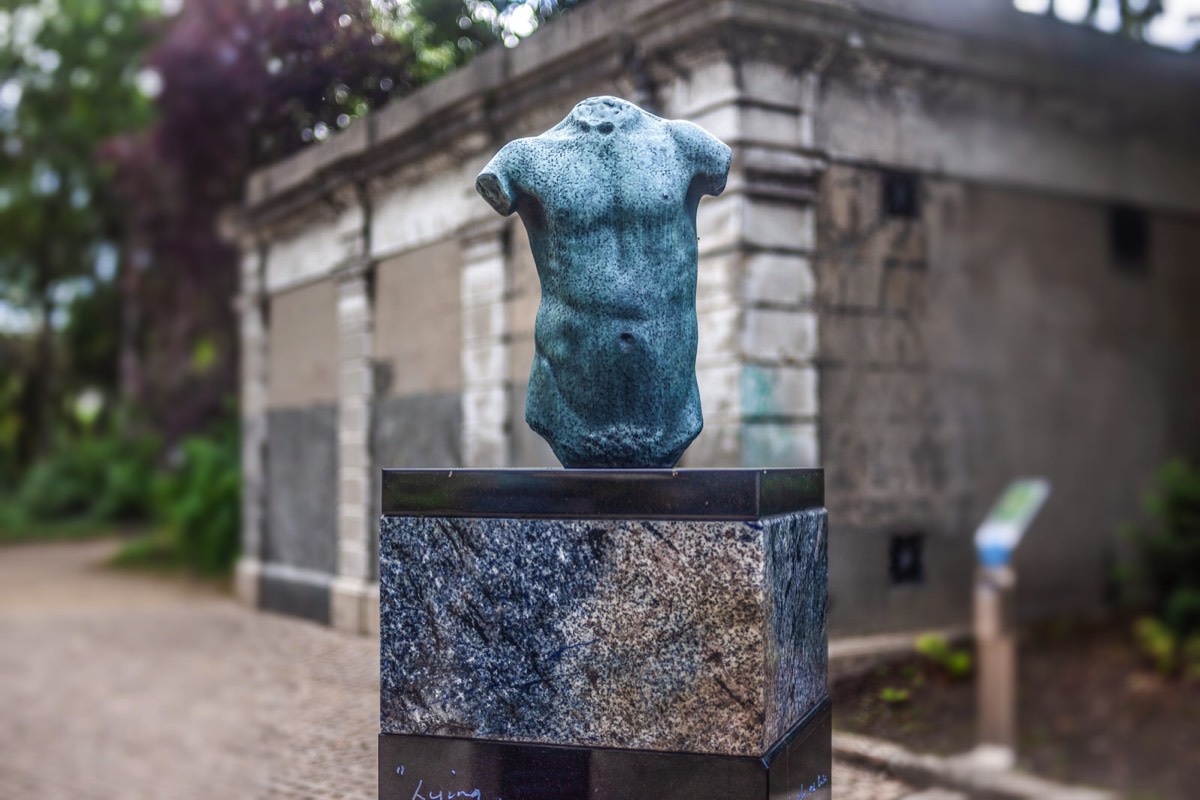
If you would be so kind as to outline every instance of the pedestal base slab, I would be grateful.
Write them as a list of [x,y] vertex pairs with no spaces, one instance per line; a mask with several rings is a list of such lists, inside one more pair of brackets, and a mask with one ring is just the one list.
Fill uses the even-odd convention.
[[452,798],[476,800],[624,800],[647,796],[661,800],[830,800],[831,796],[831,707],[826,700],[804,719],[763,757],[731,756],[603,748],[541,745],[446,737],[393,734],[379,735],[379,800],[428,800]]

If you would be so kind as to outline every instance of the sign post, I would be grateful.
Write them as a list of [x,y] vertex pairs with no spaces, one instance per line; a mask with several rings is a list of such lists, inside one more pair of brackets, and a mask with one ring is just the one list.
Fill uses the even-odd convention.
[[977,685],[978,741],[974,756],[981,762],[999,769],[1010,769],[1016,762],[1016,686],[1017,672],[1014,606],[1015,572],[1011,565],[1012,555],[1027,529],[1050,493],[1049,481],[1035,478],[1014,481],[1006,490],[975,534],[975,543],[979,561],[974,596],[974,625],[978,656]]

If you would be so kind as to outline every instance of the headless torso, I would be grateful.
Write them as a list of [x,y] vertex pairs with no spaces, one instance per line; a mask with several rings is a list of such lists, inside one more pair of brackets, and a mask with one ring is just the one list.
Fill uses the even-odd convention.
[[519,213],[527,229],[543,292],[535,324],[535,351],[526,402],[526,420],[549,444],[566,467],[672,467],[703,426],[695,369],[697,330],[695,307],[697,264],[696,210],[701,195],[722,192],[732,155],[728,147],[691,123],[662,120],[620,99],[603,97],[581,101],[561,123],[540,136],[511,142],[498,153],[476,180],[479,191],[501,214]]

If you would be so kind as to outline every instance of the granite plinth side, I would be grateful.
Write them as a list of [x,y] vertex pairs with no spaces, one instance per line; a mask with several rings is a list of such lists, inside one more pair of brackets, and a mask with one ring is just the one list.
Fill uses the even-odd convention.
[[810,493],[796,510],[761,518],[707,519],[538,518],[386,515],[381,525],[381,731],[385,733],[759,758],[826,698],[826,512]]

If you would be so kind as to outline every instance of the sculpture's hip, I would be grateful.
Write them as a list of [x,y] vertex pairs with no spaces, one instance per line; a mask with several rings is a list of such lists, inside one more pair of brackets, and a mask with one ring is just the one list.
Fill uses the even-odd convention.
[[622,319],[589,314],[545,298],[538,314],[535,332],[536,349],[526,400],[526,421],[547,440],[564,467],[663,468],[673,466],[702,428],[700,399],[695,377],[697,330],[694,309],[650,319]]

